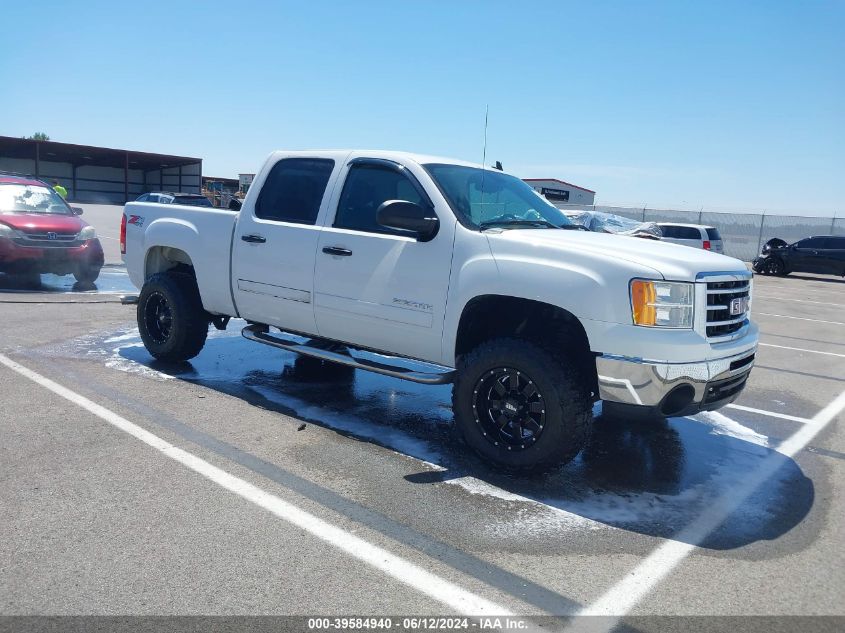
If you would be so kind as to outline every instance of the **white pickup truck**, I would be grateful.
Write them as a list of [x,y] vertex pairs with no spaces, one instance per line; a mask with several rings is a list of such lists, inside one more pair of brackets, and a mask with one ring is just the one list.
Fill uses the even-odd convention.
[[716,409],[734,400],[743,389],[754,361],[759,329],[748,319],[752,276],[737,259],[667,243],[585,231],[516,177],[456,160],[385,151],[278,152],[271,154],[254,181],[240,211],[138,202],[126,204],[120,241],[131,280],[141,290],[137,307],[138,327],[147,350],[158,359],[181,363],[201,352],[210,322],[222,330],[232,316],[245,319],[244,337],[313,358],[428,384],[452,383],[455,421],[467,443],[485,458],[510,468],[545,467],[572,459],[584,445],[592,422],[592,404],[599,399],[616,414],[681,415]]

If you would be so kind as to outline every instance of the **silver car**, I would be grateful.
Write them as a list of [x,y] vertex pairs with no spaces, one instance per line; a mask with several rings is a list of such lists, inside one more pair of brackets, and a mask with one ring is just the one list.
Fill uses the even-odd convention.
[[658,223],[663,235],[662,240],[720,253],[724,253],[722,238],[717,228],[711,226],[677,223]]

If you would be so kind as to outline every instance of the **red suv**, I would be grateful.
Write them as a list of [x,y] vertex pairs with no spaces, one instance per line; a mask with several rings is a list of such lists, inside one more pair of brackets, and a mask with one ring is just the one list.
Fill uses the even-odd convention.
[[31,177],[0,172],[0,272],[20,276],[32,283],[39,282],[40,273],[53,273],[58,275],[73,274],[78,282],[89,284],[96,280],[104,261],[103,250],[94,229],[79,217],[82,209],[70,207],[47,183]]

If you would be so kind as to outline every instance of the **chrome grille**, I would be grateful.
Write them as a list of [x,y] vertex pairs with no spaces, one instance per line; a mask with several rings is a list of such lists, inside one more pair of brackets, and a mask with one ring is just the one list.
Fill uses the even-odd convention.
[[[748,303],[750,299],[750,280],[732,280],[730,281],[716,281],[707,283],[706,321],[706,334],[708,338],[718,338],[730,335],[738,331],[748,323]],[[731,314],[731,306],[737,304],[735,300],[739,300],[742,311],[737,314]]]
[[17,245],[23,246],[43,248],[58,247],[66,248],[80,245],[84,242],[78,240],[78,233],[41,232],[23,232],[23,237],[18,237],[13,240]]

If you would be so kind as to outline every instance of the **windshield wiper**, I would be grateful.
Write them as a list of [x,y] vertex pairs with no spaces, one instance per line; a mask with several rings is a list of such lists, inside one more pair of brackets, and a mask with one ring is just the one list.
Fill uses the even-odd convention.
[[557,228],[560,228],[566,230],[580,230],[589,231],[590,229],[580,224],[571,224],[567,225],[563,225]]
[[520,226],[529,226],[549,228],[562,228],[545,220],[539,219],[530,220],[528,219],[501,219],[497,220],[491,220],[479,223],[479,228],[482,230],[495,227]]

